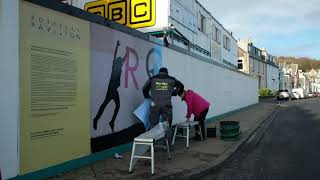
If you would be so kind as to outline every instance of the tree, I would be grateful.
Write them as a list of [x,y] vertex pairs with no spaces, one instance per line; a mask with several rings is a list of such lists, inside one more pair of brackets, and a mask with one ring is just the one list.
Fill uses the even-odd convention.
[[286,62],[288,64],[292,64],[290,63],[297,64],[298,64],[299,68],[300,69],[305,72],[310,71],[312,69],[320,69],[320,62],[319,60],[306,57],[298,57],[300,58],[293,57],[279,56],[277,60],[278,63],[282,63]]

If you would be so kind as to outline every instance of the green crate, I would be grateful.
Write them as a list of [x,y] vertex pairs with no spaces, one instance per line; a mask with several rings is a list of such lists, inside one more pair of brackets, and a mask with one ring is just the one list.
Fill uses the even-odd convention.
[[223,134],[233,133],[237,133],[241,130],[237,129],[227,130],[220,129],[220,133]]
[[220,137],[228,137],[226,138],[230,137],[239,136],[240,134],[239,130],[238,132],[224,133],[219,134],[222,136]]

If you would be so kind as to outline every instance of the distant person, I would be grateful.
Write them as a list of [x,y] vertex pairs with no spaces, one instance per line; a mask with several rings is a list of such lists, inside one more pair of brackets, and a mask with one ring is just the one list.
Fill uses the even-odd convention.
[[[202,137],[205,138],[205,129],[204,122],[206,118],[206,116],[209,110],[210,103],[198,94],[190,90],[184,91],[186,90],[181,89],[178,93],[182,100],[186,102],[187,106],[187,112],[186,117],[188,122],[189,121],[192,114],[194,115],[194,121],[199,121],[201,127]],[[195,138],[198,139],[200,139],[200,134],[197,134]],[[196,131],[198,131],[198,126],[196,126]]]
[[[151,104],[150,123],[150,129],[156,126],[159,122],[160,115],[164,121],[168,122],[169,127],[166,133],[166,137],[169,141],[170,146],[171,144],[171,133],[172,127],[171,129],[172,121],[172,106],[171,97],[177,95],[178,90],[183,89],[183,84],[175,78],[168,75],[168,69],[163,67],[164,68],[160,68],[159,73],[150,78],[145,84],[143,88],[143,94],[145,98],[151,98],[152,102]],[[149,91],[152,91],[150,96]]]
[[164,44],[164,46],[167,47],[169,46],[168,35],[166,34],[165,33],[163,38]]
[[113,114],[112,119],[109,123],[109,125],[113,133],[114,133],[114,129],[115,121],[117,115],[120,108],[120,99],[118,89],[120,86],[120,81],[122,72],[122,68],[125,61],[125,56],[123,57],[115,57],[117,56],[118,46],[119,48],[121,42],[117,41],[116,49],[115,50],[113,60],[112,70],[110,78],[107,92],[104,100],[100,107],[98,112],[93,120],[94,122],[93,127],[96,131],[98,122],[102,115],[106,107],[111,100],[113,100],[114,101],[116,106]]

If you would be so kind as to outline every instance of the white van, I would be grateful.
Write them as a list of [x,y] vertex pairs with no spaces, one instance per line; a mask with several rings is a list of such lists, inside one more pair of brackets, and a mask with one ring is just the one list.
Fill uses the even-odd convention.
[[292,90],[292,99],[301,99],[299,98],[304,99],[306,98],[306,93],[304,89],[302,88],[295,88],[293,89]]

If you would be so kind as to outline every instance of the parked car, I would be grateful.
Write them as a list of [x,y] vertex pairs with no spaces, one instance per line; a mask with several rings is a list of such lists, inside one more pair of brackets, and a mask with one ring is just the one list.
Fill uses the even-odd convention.
[[300,93],[295,91],[293,91],[291,95],[291,98],[292,100],[297,99],[301,99]]
[[[308,96],[307,95],[306,91],[302,88],[296,88],[292,89],[292,94],[294,94],[294,97],[292,98],[297,99],[304,99]],[[296,95],[298,92],[299,96]],[[298,97],[300,98],[297,98]]]
[[312,98],[315,97],[314,94],[315,93],[309,92],[307,95],[308,98]]
[[283,100],[284,99],[288,100],[290,98],[290,94],[288,90],[279,90],[277,93],[276,99],[277,98],[279,100]]

